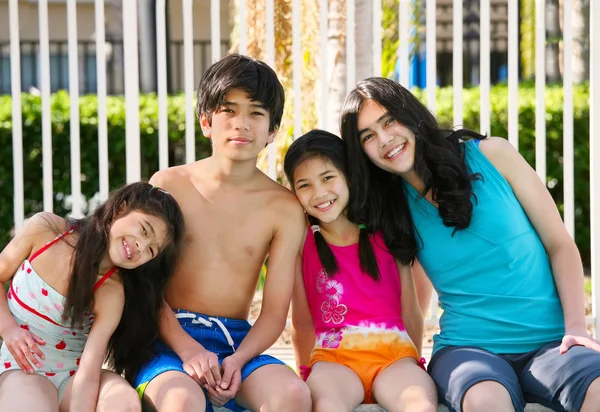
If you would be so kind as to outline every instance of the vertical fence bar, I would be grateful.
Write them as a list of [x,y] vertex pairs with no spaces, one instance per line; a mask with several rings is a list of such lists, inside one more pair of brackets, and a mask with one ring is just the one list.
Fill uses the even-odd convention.
[[167,93],[167,50],[166,39],[167,35],[166,30],[166,0],[156,0],[156,16],[157,64],[157,86],[158,108],[158,135],[159,157],[159,169],[164,169],[168,167],[168,140]]
[[536,103],[535,128],[536,140],[536,153],[535,157],[536,161],[536,169],[537,173],[544,183],[546,182],[546,137],[545,114],[545,89],[546,83],[545,60],[545,0],[536,0],[536,14],[535,18],[536,24],[536,51],[535,55],[536,65],[535,85]]
[[[194,64],[193,41],[193,0],[183,0],[183,32],[184,38],[183,42],[184,54],[184,79],[185,101],[185,119],[186,131],[185,135],[186,163],[191,163],[196,160],[195,133],[194,87]],[[211,38],[211,47],[213,50],[213,62],[216,62],[214,51],[215,45]],[[212,17],[214,17],[211,10],[211,27],[213,27]]]
[[328,47],[327,49],[328,39],[328,0],[320,0],[320,47],[321,57],[320,55],[321,63],[320,77],[321,85],[321,94],[320,98],[321,102],[319,121],[319,128],[326,129],[327,125],[327,120],[328,100],[329,90],[328,73],[329,71],[327,59]]
[[373,76],[382,76],[382,5],[381,0],[373,0],[373,50]]
[[302,64],[303,61],[301,51],[301,0],[292,0],[292,54],[293,58],[292,65],[293,87],[294,121],[294,138],[299,138],[302,134],[302,105],[301,84],[302,80],[301,76]]
[[508,104],[508,138],[512,145],[518,149],[519,138],[518,135],[518,119],[519,115],[518,100],[519,74],[518,60],[519,56],[519,0],[509,0],[508,7],[508,91],[509,95]]
[[[274,20],[274,0],[266,0],[266,43],[267,59],[266,63],[275,70],[275,43]],[[276,180],[277,176],[276,162],[277,158],[276,144],[274,142],[268,146],[268,175],[274,180]]]
[[10,54],[10,65],[12,108],[12,150],[13,158],[14,208],[13,215],[14,220],[15,234],[19,232],[23,226],[24,216],[24,193],[23,170],[23,157],[22,136],[23,132],[22,125],[21,94],[21,81],[19,17],[18,0],[10,0],[9,5]]
[[238,0],[239,8],[239,53],[243,55],[247,55],[247,7],[246,0]]
[[99,150],[98,154],[99,166],[99,189],[100,197],[103,201],[108,198],[109,188],[108,156],[107,115],[106,101],[107,93],[106,68],[105,37],[105,25],[104,0],[95,0],[96,59],[97,88],[98,116],[98,146]]
[[355,0],[347,0],[346,3],[346,65],[347,69],[346,78],[347,81],[346,86],[346,93],[350,92],[356,85],[356,51],[355,32],[356,28],[355,19]]
[[454,112],[453,121],[454,126],[463,125],[463,4],[462,0],[453,0],[453,86],[453,99],[454,97],[453,108]]
[[48,0],[40,0],[38,12],[39,16],[40,66],[40,82],[42,117],[42,147],[43,169],[43,207],[45,211],[53,212],[53,205],[52,146],[51,109],[51,95],[49,47],[48,12]]
[[436,40],[436,0],[427,0],[426,5],[426,73],[427,105],[430,111],[435,115],[436,111],[436,64],[437,59]]
[[400,64],[400,84],[406,88],[409,88],[409,58],[410,42],[409,38],[410,22],[410,9],[409,11],[410,0],[400,0],[399,5],[399,49],[398,53]]
[[490,26],[491,22],[490,13],[490,0],[481,0],[480,29],[480,102],[480,132],[483,134],[490,134],[490,56]]
[[573,72],[572,63],[573,47],[572,0],[563,0],[563,14],[564,18],[563,29],[563,53],[564,55],[563,84],[563,168],[564,174],[563,178],[564,192],[564,222],[567,230],[572,237],[574,237],[574,128],[573,121],[574,117],[573,102]]
[[81,183],[80,182],[81,175],[80,160],[80,137],[79,84],[78,45],[76,0],[67,0],[68,54],[69,78],[70,114],[70,150],[71,172],[71,192],[72,206],[71,213],[73,217],[78,218],[83,217],[82,208]]
[[126,119],[126,177],[127,183],[131,183],[139,181],[141,177],[140,158],[140,133],[139,110],[139,77],[137,11],[137,0],[127,0],[122,2],[123,33],[124,67]]
[[211,0],[211,46],[212,64],[221,59],[221,41],[220,18],[220,0]]
[[599,169],[600,159],[600,73],[596,69],[600,63],[600,3],[596,1],[590,1],[590,8],[590,131],[590,164],[591,206],[590,210],[591,228],[591,254],[592,276],[592,311],[594,322],[596,339],[600,333],[600,252],[600,173]]

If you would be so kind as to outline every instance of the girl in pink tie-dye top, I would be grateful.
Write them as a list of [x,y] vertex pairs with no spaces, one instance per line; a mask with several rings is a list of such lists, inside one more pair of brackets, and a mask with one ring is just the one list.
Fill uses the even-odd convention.
[[324,131],[314,130],[293,142],[286,155],[284,168],[292,188],[306,212],[310,223],[302,252],[302,271],[298,273],[293,294],[293,336],[297,363],[312,392],[314,410],[353,410],[360,403],[379,403],[388,411],[402,411],[406,410],[437,411],[436,391],[432,380],[424,370],[420,356],[423,328],[423,320],[413,284],[411,267],[400,263],[389,251],[380,232],[370,235],[364,225],[356,224],[347,216],[347,207],[351,195],[346,172],[346,148],[344,142],[336,136]]

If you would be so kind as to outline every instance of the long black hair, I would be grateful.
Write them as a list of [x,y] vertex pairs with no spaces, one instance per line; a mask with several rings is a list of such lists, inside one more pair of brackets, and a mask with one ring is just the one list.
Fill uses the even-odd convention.
[[472,139],[485,139],[479,133],[466,129],[453,130],[440,127],[435,117],[413,94],[393,80],[375,77],[362,80],[345,100],[342,110],[341,123],[342,137],[348,146],[348,161],[352,166],[349,171],[352,191],[356,193],[355,201],[350,205],[350,212],[366,214],[369,223],[382,232],[388,249],[404,264],[412,263],[416,254],[417,245],[411,216],[401,178],[394,174],[382,170],[372,163],[364,153],[358,134],[358,115],[366,101],[371,100],[383,107],[393,118],[411,131],[415,136],[414,172],[425,184],[420,196],[431,193],[432,199],[437,204],[439,213],[445,225],[460,230],[467,228],[470,224],[473,207],[471,198],[473,197],[472,182],[482,178],[480,174],[470,172],[465,162],[465,154],[460,141]]
[[[322,158],[330,161],[340,172],[346,180],[350,188],[352,187],[348,180],[347,153],[346,144],[338,137],[326,131],[320,130],[313,130],[294,141],[287,151],[284,162],[284,170],[287,178],[294,191],[294,172],[301,163],[312,158]],[[314,233],[315,241],[319,258],[324,269],[330,278],[334,277],[339,271],[338,263],[331,249],[320,232],[318,219],[307,214],[311,227],[315,228]],[[379,280],[379,270],[366,226],[359,224],[359,258],[362,271],[367,273],[375,280]],[[350,201],[353,195],[350,189]],[[348,216],[352,222],[352,217]]]
[[134,269],[119,268],[119,278],[124,287],[125,302],[121,320],[108,344],[107,359],[117,373],[125,373],[126,379],[132,379],[143,364],[151,360],[153,353],[153,344],[159,333],[159,318],[163,305],[164,294],[167,283],[175,269],[183,237],[183,216],[176,200],[168,193],[147,183],[140,182],[127,185],[113,192],[107,201],[95,209],[93,213],[87,217],[70,222],[79,236],[78,240],[74,247],[73,262],[63,314],[63,318],[70,321],[73,327],[83,325],[84,313],[92,311],[94,301],[93,288],[97,279],[100,263],[108,252],[110,227],[114,221],[132,211],[137,211],[158,217],[163,220],[167,229],[167,237],[159,254],[152,260]]

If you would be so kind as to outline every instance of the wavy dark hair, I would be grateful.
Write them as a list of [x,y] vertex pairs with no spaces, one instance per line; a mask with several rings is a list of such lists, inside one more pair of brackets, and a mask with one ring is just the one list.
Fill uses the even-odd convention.
[[91,311],[94,301],[93,288],[96,282],[101,262],[108,252],[110,227],[114,221],[132,211],[136,211],[155,216],[163,220],[167,229],[167,238],[159,254],[152,260],[134,269],[119,268],[119,279],[124,286],[125,300],[123,312],[120,322],[108,343],[107,360],[117,373],[125,373],[126,379],[131,380],[143,364],[151,360],[154,353],[153,344],[159,333],[159,317],[163,306],[164,292],[168,282],[175,269],[182,241],[184,226],[183,216],[176,200],[168,193],[147,183],[140,182],[127,185],[113,192],[108,200],[95,209],[91,215],[82,219],[69,221],[79,236],[74,246],[73,261],[63,315],[64,320],[70,320],[72,327],[83,325],[84,313]]
[[264,105],[270,116],[269,132],[272,132],[279,127],[282,118],[284,105],[284,89],[273,69],[263,62],[253,58],[237,54],[230,54],[211,66],[202,76],[197,93],[197,102],[196,113],[199,120],[201,114],[205,114],[211,124],[212,115],[225,103],[225,94],[232,89],[241,89],[248,93],[250,98]]
[[388,249],[404,264],[412,263],[416,254],[417,246],[414,227],[401,177],[383,170],[372,163],[364,153],[358,134],[358,115],[366,101],[371,100],[383,107],[393,118],[415,134],[414,172],[422,180],[424,187],[420,193],[422,197],[430,192],[444,224],[455,229],[453,233],[468,227],[471,220],[474,196],[472,182],[483,177],[477,173],[471,173],[465,162],[465,153],[460,141],[472,139],[485,139],[481,134],[467,129],[452,130],[440,127],[434,115],[409,91],[393,80],[377,77],[362,80],[346,98],[342,108],[341,125],[342,137],[348,146],[348,161],[352,166],[349,171],[352,190],[356,195],[350,207],[350,213],[368,215],[363,217],[377,230],[381,230]]
[[[346,145],[338,136],[322,130],[312,130],[294,141],[287,151],[284,162],[284,172],[294,192],[294,172],[301,163],[312,158],[322,158],[330,161],[342,174],[350,187],[347,163],[347,152]],[[359,230],[359,258],[362,271],[367,273],[375,280],[379,280],[379,270],[367,228],[360,225]],[[331,279],[339,272],[338,263],[332,251],[320,231],[316,231],[314,234],[317,251],[321,264]],[[320,224],[318,219],[307,214],[311,226]],[[350,189],[350,199],[352,199],[352,193]],[[348,217],[352,221],[351,216]]]

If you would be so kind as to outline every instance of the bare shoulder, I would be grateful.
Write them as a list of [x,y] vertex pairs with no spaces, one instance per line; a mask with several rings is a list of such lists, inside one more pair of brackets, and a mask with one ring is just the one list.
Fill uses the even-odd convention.
[[481,140],[479,144],[480,149],[490,161],[498,160],[502,161],[504,159],[510,158],[520,154],[518,152],[510,142],[506,139],[499,137],[488,137],[488,138]]
[[288,189],[267,177],[268,181],[265,184],[265,189],[267,189],[270,194],[269,198],[270,206],[284,215],[289,218],[303,218],[303,210],[295,195]]
[[513,145],[506,139],[499,137],[490,137],[480,141],[479,146],[481,151],[492,164],[497,168],[500,173],[506,177],[522,167],[527,166],[527,163]]
[[54,236],[67,230],[68,228],[68,223],[66,219],[49,212],[38,212],[30,218],[27,221],[23,229],[23,234],[35,236],[45,236],[50,234]]
[[178,166],[175,166],[164,169],[157,172],[152,176],[149,182],[150,183],[160,188],[167,190],[175,188],[181,186],[182,182],[188,180],[190,175],[190,170],[189,165],[182,165]]

